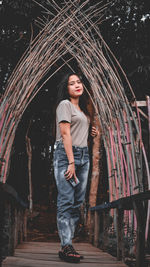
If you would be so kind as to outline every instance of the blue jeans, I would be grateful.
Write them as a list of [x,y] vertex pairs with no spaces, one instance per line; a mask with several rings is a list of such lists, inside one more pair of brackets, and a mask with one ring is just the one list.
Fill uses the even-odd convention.
[[88,147],[83,147],[83,148],[75,146],[72,147],[74,156],[76,175],[80,182],[76,187],[72,187],[66,179],[64,175],[68,167],[68,159],[62,142],[56,142],[56,147],[54,153],[54,172],[58,191],[57,202],[57,223],[58,231],[61,242],[62,247],[69,244],[72,244],[72,240],[74,236],[75,229],[80,216],[80,207],[84,200],[85,196],[88,177],[89,167],[89,160]]

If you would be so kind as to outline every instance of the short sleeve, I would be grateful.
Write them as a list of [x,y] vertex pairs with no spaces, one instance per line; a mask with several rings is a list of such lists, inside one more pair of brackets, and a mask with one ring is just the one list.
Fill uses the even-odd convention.
[[71,109],[70,104],[68,100],[64,100],[62,101],[61,101],[56,110],[56,114],[58,123],[63,122],[61,121],[66,121],[70,123],[71,123]]

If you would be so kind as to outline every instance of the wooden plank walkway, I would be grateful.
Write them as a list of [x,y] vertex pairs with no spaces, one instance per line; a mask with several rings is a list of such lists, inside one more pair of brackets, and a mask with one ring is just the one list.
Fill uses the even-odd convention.
[[[58,257],[58,251],[60,247],[59,243],[37,242],[24,242],[23,244],[19,245],[15,251],[15,255],[11,257],[10,256],[6,258],[3,262],[2,267],[13,267],[17,266],[22,267],[55,267],[59,266],[66,267],[72,267],[76,265],[73,263],[68,263],[61,261]],[[116,260],[117,259],[107,253],[102,251],[88,243],[74,243],[74,246],[76,250],[84,256],[84,257],[83,261],[82,259],[79,264],[83,267],[125,267],[128,266],[121,262]]]

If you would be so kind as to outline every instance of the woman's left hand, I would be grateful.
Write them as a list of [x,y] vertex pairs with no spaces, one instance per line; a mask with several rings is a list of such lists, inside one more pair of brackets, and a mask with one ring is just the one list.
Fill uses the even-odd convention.
[[95,136],[99,135],[99,131],[95,128],[97,127],[92,126],[91,131],[90,133],[92,137],[97,137]]

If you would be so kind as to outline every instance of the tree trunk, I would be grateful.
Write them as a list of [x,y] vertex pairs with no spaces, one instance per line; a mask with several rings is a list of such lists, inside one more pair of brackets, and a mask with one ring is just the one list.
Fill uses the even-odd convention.
[[[93,139],[92,159],[92,168],[91,181],[89,197],[89,203],[90,207],[95,206],[96,204],[99,181],[99,178],[100,174],[99,169],[100,153],[101,135],[99,122],[98,117],[94,117],[95,127],[98,128],[99,132],[99,135],[98,135],[94,138]],[[88,211],[88,215],[87,224],[88,229],[90,229],[91,215],[90,211]]]

